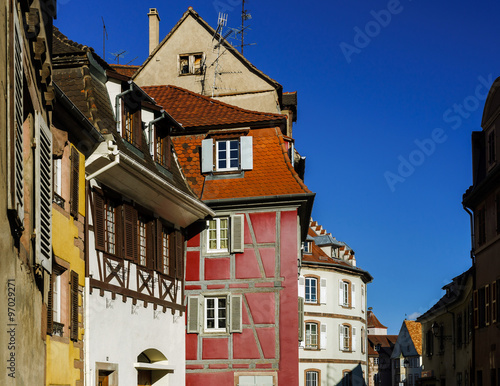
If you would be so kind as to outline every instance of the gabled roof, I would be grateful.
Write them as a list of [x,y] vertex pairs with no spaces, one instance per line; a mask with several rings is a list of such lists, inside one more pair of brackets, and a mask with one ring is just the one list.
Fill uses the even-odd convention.
[[415,348],[419,355],[422,355],[422,333],[421,324],[418,322],[409,320],[405,320],[404,323],[409,333],[411,339]]
[[197,128],[201,129],[214,127],[221,128],[261,125],[273,126],[282,124],[286,125],[286,115],[265,113],[243,109],[193,92],[176,86],[168,85],[170,86],[148,86],[142,87],[149,95],[182,125],[186,128]]
[[[397,335],[368,335],[368,354],[371,356],[378,356],[383,351],[389,358],[391,354],[398,337]],[[380,350],[378,353],[375,349],[376,345],[380,345]]]
[[110,64],[111,68],[112,68],[117,72],[120,74],[131,78],[140,67],[139,65],[126,65],[114,64]]
[[374,311],[369,310],[368,312],[367,319],[367,328],[382,328],[386,329],[387,327],[383,325],[382,324],[378,319],[373,312]]
[[[195,12],[191,6],[188,9],[172,29],[160,43],[151,53],[142,65],[140,69],[134,74],[133,79],[135,79],[142,70],[152,59],[155,55],[166,43],[170,38],[178,29],[183,22],[189,17],[194,18],[211,36],[215,36],[215,40],[219,40],[219,36],[216,32],[206,21],[202,19],[196,11]],[[278,92],[281,100],[282,89],[281,85],[258,69],[250,62],[235,48],[225,39],[222,38],[221,43],[222,46],[238,58],[249,70],[257,75],[274,87]]]

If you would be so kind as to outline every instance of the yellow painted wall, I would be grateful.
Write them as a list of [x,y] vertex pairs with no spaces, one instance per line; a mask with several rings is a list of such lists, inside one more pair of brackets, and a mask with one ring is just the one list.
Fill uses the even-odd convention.
[[47,356],[46,379],[47,385],[56,384],[62,384],[75,385],[76,381],[80,379],[80,370],[75,368],[73,364],[75,359],[80,359],[80,348],[75,348],[72,341],[68,343],[58,342],[48,336],[46,345],[47,349]]

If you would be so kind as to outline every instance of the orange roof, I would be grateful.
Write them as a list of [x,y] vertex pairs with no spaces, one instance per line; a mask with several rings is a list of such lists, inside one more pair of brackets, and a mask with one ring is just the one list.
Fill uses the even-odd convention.
[[421,323],[414,321],[409,320],[405,320],[404,322],[416,349],[419,355],[422,355],[422,332]]
[[368,312],[367,319],[367,327],[370,328],[387,328],[386,326],[382,325],[380,321],[377,318],[372,311],[369,310]]
[[286,115],[258,112],[244,109],[215,100],[173,85],[164,86],[146,86],[141,88],[160,105],[178,122],[185,127],[198,128],[217,126],[236,127],[248,126],[252,124],[273,123],[272,126],[286,124]]
[[110,64],[110,65],[114,70],[120,74],[128,77],[132,77],[136,71],[141,67],[137,65],[128,65]]
[[179,136],[173,136],[172,139],[178,159],[187,180],[194,192],[203,200],[208,200],[251,197],[262,197],[311,193],[295,171],[288,156],[288,144],[285,140],[279,128],[252,129],[248,135],[253,137],[253,169],[244,172],[244,178],[238,177],[232,178],[208,179],[201,174],[200,161],[200,151],[201,141],[206,138],[206,134]]

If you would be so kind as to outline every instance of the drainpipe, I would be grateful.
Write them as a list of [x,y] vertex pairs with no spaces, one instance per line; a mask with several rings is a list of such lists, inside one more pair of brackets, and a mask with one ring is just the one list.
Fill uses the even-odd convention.
[[473,215],[471,211],[463,204],[463,209],[468,213],[470,217],[471,237],[471,247],[470,256],[473,262],[474,265],[475,261],[475,241],[474,226]]
[[[152,128],[154,124],[162,119],[166,118],[165,110],[162,109],[160,112],[161,114],[161,116],[149,122],[147,125],[149,144],[154,143],[153,140],[153,135]],[[153,154],[152,149],[150,149],[150,153]]]
[[119,106],[120,98],[129,93],[133,91],[133,82],[129,79],[128,83],[130,87],[129,89],[116,95],[115,100],[115,114],[116,128],[118,133],[121,133],[120,126],[121,119],[120,121],[121,114],[119,112]]

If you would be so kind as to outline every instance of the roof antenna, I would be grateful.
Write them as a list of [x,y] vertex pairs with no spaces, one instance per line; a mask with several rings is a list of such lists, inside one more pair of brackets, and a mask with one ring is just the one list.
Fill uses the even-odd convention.
[[105,55],[105,40],[109,39],[108,38],[108,36],[106,28],[103,17],[101,16],[103,27],[103,59],[106,60]]
[[227,25],[227,21],[228,15],[223,13],[219,13],[218,19],[218,23],[216,31],[214,38],[218,37],[218,44],[216,45],[217,49],[217,58],[215,62],[214,76],[214,80],[212,92],[212,97],[214,97],[216,86],[217,78],[220,74],[220,65],[219,60],[221,55],[220,51],[221,43],[223,38],[221,34],[223,27]]
[[127,52],[126,50],[123,51],[115,53],[112,53],[110,54],[114,56],[117,63],[118,64],[119,64],[119,60],[120,58],[125,56]]

